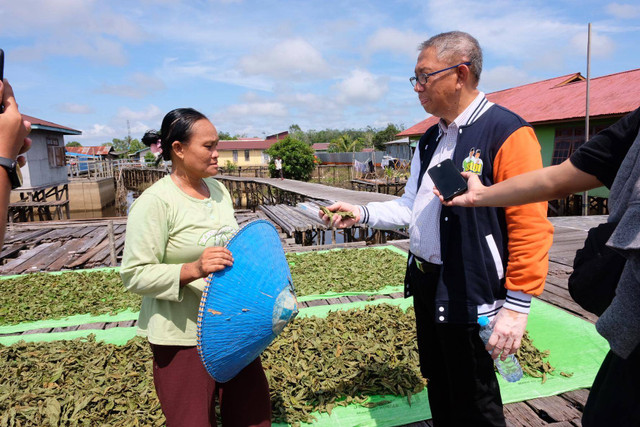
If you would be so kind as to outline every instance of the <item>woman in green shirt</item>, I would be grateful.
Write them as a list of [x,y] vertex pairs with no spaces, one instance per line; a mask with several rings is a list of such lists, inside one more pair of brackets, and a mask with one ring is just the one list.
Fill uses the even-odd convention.
[[128,216],[126,238],[121,271],[126,288],[143,296],[137,332],[149,340],[153,353],[153,367],[154,383],[168,426],[216,426],[215,395],[219,398],[223,426],[269,426],[271,417],[268,385],[259,357],[227,383],[216,383],[207,373],[199,358],[196,346],[197,314],[206,276],[233,264],[232,254],[224,246],[238,228],[230,195],[224,186],[211,177],[218,173],[217,131],[211,122],[197,110],[181,108],[171,111],[164,117],[160,133],[149,130],[141,140],[172,164],[172,172],[147,189],[132,206]]

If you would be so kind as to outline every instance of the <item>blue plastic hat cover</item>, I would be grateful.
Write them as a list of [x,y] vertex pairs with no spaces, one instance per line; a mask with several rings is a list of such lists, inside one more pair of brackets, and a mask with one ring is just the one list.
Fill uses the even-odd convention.
[[197,348],[201,359],[208,372],[216,382],[225,382],[230,380],[257,357],[298,313],[296,297],[288,264],[276,229],[269,221],[259,220],[250,223],[238,231],[226,246],[235,258],[233,266],[209,275],[201,300],[197,325]]

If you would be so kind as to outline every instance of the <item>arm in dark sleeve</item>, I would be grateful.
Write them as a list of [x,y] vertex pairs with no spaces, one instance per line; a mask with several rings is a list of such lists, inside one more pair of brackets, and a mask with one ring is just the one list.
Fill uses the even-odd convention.
[[570,158],[571,163],[577,168],[584,172],[595,176],[610,189],[621,163],[640,130],[640,107],[590,139],[577,150]]

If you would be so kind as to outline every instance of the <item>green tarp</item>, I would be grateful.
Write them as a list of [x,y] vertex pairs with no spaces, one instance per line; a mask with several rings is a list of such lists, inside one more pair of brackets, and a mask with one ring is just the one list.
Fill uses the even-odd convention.
[[[549,361],[556,369],[556,375],[549,375],[547,380],[543,385],[540,379],[526,377],[518,383],[507,383],[499,378],[503,400],[507,403],[554,395],[564,392],[591,386],[600,365],[609,348],[606,341],[597,334],[593,325],[544,302],[534,300],[527,328],[534,343],[541,350],[550,349]],[[313,426],[389,426],[405,424],[430,418],[426,390],[419,394],[412,397],[411,405],[404,397],[390,396],[376,397],[372,400],[387,400],[391,403],[368,409],[358,405],[334,408],[331,415],[326,414],[315,414],[317,419]],[[50,341],[58,339],[72,339],[94,333],[97,340],[122,345],[135,335],[135,328],[114,328],[106,330],[88,330],[69,332],[42,334],[35,334],[0,338],[0,344],[9,345],[22,339],[30,341]],[[397,305],[405,309],[413,303],[411,299],[384,300],[307,308],[301,310],[299,317],[316,316],[324,317],[331,311],[362,307],[366,305],[386,303]],[[570,378],[562,377],[559,372],[574,373]]]

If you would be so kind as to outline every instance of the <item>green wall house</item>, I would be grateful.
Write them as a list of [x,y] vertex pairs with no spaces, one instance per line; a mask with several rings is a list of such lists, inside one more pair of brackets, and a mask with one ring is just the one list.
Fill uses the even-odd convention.
[[[585,142],[586,80],[579,72],[487,94],[487,99],[503,106],[517,113],[532,125],[541,145],[543,164],[547,166],[561,163]],[[590,83],[589,124],[589,137],[606,128],[628,113],[640,107],[640,68],[591,79]],[[398,134],[399,137],[409,137],[411,141],[417,141],[428,128],[437,123],[438,118],[430,117]],[[606,213],[606,200],[610,193],[604,186],[588,193],[593,212]],[[561,209],[557,212],[554,207],[550,213],[566,213],[574,210]],[[564,205],[571,204],[568,199]],[[550,206],[559,206],[553,202]]]

